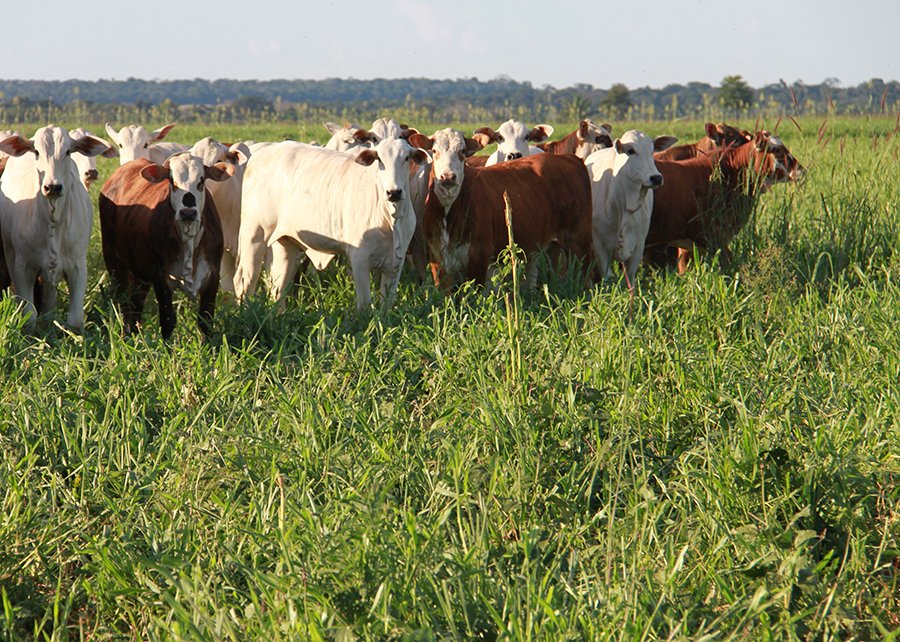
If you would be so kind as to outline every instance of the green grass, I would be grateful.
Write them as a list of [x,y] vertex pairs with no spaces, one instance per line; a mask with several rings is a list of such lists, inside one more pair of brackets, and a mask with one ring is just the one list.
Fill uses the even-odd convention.
[[[782,123],[780,131],[811,174],[803,186],[778,186],[762,197],[751,224],[736,240],[733,271],[724,273],[710,256],[682,276],[642,268],[633,313],[625,286],[610,283],[586,293],[568,281],[516,297],[505,284],[492,296],[466,289],[449,299],[405,275],[393,308],[355,314],[352,282],[343,262],[321,274],[307,273],[295,300],[281,316],[263,299],[217,308],[217,331],[209,343],[199,341],[193,304],[177,296],[179,323],[170,346],[163,344],[149,303],[144,334],[126,338],[108,296],[97,237],[92,245],[86,328],[79,337],[63,329],[64,304],[29,333],[10,299],[0,300],[0,639],[297,640],[857,640],[900,639],[900,281],[897,140],[884,141],[895,121],[846,119],[825,123],[836,135],[824,147],[817,139],[818,122]],[[647,133],[699,138],[700,123],[645,123]],[[221,138],[276,138],[285,126],[212,132]],[[209,132],[178,127],[171,138],[188,142]],[[103,160],[101,178],[116,165]]]

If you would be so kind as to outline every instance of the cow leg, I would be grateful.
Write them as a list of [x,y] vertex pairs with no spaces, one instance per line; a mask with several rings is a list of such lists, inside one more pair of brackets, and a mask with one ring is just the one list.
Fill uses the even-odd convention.
[[691,254],[686,248],[678,247],[677,250],[677,271],[679,275],[683,275],[687,271],[688,263]]
[[300,247],[294,242],[286,237],[278,240],[271,246],[272,256],[272,261],[269,275],[271,283],[270,288],[270,295],[273,300],[278,302],[278,311],[284,311],[286,304],[284,297],[292,285],[297,255],[300,251]]
[[371,281],[368,256],[362,253],[357,252],[349,256],[351,266],[351,270],[355,286],[357,310],[362,310],[369,307],[371,303]]
[[526,259],[526,269],[525,271],[526,277],[525,281],[527,290],[534,290],[537,288],[539,264],[536,255]]
[[260,271],[266,252],[265,233],[261,226],[253,230],[246,230],[242,228],[239,238],[238,260],[234,280],[234,289],[236,296],[239,300],[255,291],[259,279]]
[[146,284],[133,279],[131,284],[123,289],[122,298],[123,302],[122,307],[124,333],[128,335],[138,330],[142,320],[143,310],[150,287]]
[[215,308],[217,294],[219,287],[218,279],[214,278],[209,278],[204,286],[199,293],[199,298],[198,317],[197,321],[199,329],[205,339],[209,337],[211,331]]
[[37,276],[37,271],[29,266],[16,261],[11,267],[11,272],[12,284],[16,294],[24,303],[24,311],[28,318],[27,324],[32,325],[36,322],[37,312],[35,305],[35,283]]
[[230,252],[223,252],[220,264],[220,283],[219,287],[223,292],[234,293],[234,283],[236,264],[234,257]]
[[87,273],[87,268],[86,264],[80,264],[66,272],[66,280],[69,291],[69,305],[67,321],[68,325],[72,328],[79,329],[83,328],[84,318],[84,301],[86,289]]
[[33,301],[39,315],[42,315],[56,308],[58,294],[57,285],[50,283],[49,279],[45,279],[39,284],[34,286],[35,296]]
[[153,285],[158,305],[160,326],[163,339],[167,341],[170,337],[176,325],[176,312],[173,303],[173,295],[172,290],[165,275],[160,275],[154,281]]

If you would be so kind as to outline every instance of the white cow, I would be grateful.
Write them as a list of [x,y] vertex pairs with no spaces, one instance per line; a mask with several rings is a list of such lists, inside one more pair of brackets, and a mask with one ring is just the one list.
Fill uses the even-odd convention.
[[[86,189],[89,190],[91,185],[98,179],[97,161],[96,156],[89,156],[79,153],[73,153],[73,158],[77,166],[80,178]],[[74,142],[86,136],[94,136],[91,132],[80,127],[68,131],[70,136]],[[102,153],[102,156],[109,158],[119,157],[118,149],[110,145],[107,150]]]
[[347,151],[356,147],[363,146],[371,141],[370,134],[367,130],[354,123],[346,123],[342,126],[330,121],[323,124],[332,136],[325,145],[324,149],[343,152]]
[[430,154],[399,139],[387,139],[353,156],[300,143],[286,142],[265,148],[251,156],[244,174],[237,272],[235,278],[235,291],[239,299],[255,291],[266,247],[271,247],[273,252],[270,293],[279,302],[290,282],[297,253],[303,250],[317,269],[324,269],[336,254],[345,254],[349,260],[355,285],[357,309],[370,305],[370,271],[380,275],[381,294],[389,301],[395,293],[404,259],[416,222],[409,194],[410,163],[427,164]]
[[615,141],[613,147],[596,151],[584,160],[591,180],[593,211],[593,247],[601,276],[607,276],[611,260],[620,261],[625,269],[628,288],[633,289],[635,275],[642,258],[653,206],[653,190],[663,184],[663,178],[655,166],[653,152],[669,148],[677,139],[671,136],[662,136],[652,139],[642,132],[630,129]]
[[158,164],[163,164],[169,156],[190,149],[190,146],[179,143],[159,143],[175,126],[175,122],[150,132],[140,125],[131,125],[122,127],[118,132],[112,127],[110,123],[106,123],[106,130],[112,141],[119,149],[120,165],[138,158],[147,158]]
[[15,134],[0,141],[0,150],[10,155],[0,186],[0,227],[3,231],[3,242],[5,257],[17,296],[24,300],[26,310],[33,322],[35,309],[34,288],[38,278],[42,279],[41,313],[55,307],[58,281],[64,276],[69,290],[68,324],[74,328],[81,328],[84,320],[84,300],[87,276],[87,258],[93,215],[90,198],[79,177],[72,153],[94,156],[108,149],[106,141],[88,135],[74,142],[65,129],[49,125],[39,129],[30,140]]
[[[221,224],[224,242],[224,250],[220,267],[220,289],[229,292],[233,292],[241,214],[241,204],[243,177],[247,162],[251,156],[251,151],[244,142],[234,143],[229,147],[211,137],[207,137],[197,142],[191,149],[191,155],[202,158],[204,166],[212,166],[222,161],[233,166],[234,172],[228,179],[220,182],[207,182],[207,187],[214,201]],[[274,143],[254,143],[257,150]]]
[[497,142],[497,149],[489,156],[485,166],[490,166],[494,164],[540,153],[543,151],[532,144],[542,143],[547,140],[554,130],[551,125],[541,124],[530,130],[523,122],[511,119],[504,123],[495,131],[489,127],[482,127],[474,131],[473,138],[485,146]]

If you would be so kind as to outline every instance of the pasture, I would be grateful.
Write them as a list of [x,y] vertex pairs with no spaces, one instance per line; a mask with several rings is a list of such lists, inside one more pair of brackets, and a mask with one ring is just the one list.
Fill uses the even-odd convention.
[[[490,296],[467,288],[449,299],[405,272],[394,307],[357,314],[347,262],[305,274],[284,315],[261,296],[239,307],[220,298],[212,340],[203,344],[195,327],[195,305],[176,293],[179,322],[169,347],[161,340],[151,295],[142,334],[123,338],[121,318],[111,304],[95,218],[83,334],[64,329],[64,290],[57,311],[27,332],[11,298],[0,300],[0,640],[887,640],[900,638],[900,320],[900,170],[894,118],[831,118],[780,122],[779,133],[810,173],[801,185],[778,185],[765,195],[733,245],[734,265],[726,272],[709,256],[683,274],[641,267],[634,303],[623,284],[610,281],[586,292],[573,280],[545,274],[546,288],[518,293],[504,280]],[[227,140],[328,139],[319,123],[281,123],[237,128],[176,127],[166,140],[191,143],[208,134]],[[614,123],[613,136],[633,127],[691,142],[703,135],[700,122]],[[100,186],[119,161],[101,158],[92,196],[95,210]],[[59,123],[103,134],[103,123]],[[3,123],[30,136],[38,125]],[[575,126],[553,122],[557,139]],[[410,123],[428,134],[445,125]]]

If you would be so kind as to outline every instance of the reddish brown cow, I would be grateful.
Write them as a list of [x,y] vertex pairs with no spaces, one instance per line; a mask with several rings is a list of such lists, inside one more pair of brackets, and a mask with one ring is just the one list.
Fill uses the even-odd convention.
[[223,249],[223,234],[215,205],[204,185],[206,180],[223,181],[233,172],[233,167],[223,162],[206,168],[200,158],[183,153],[170,157],[162,166],[145,159],[139,159],[125,164],[115,171],[102,187],[99,206],[104,261],[110,274],[115,297],[122,307],[126,333],[140,326],[144,304],[150,287],[154,289],[158,305],[162,337],[167,340],[175,329],[176,315],[172,299],[172,289],[175,284],[193,298],[199,297],[198,326],[205,337],[209,334],[219,285],[219,272]]
[[573,154],[583,159],[599,149],[610,148],[614,144],[611,135],[612,126],[606,122],[598,126],[588,119],[583,119],[578,128],[558,141],[550,141],[535,145],[546,153],[557,154]]
[[[434,150],[435,161],[430,178],[424,218],[424,231],[435,282],[437,286],[448,290],[458,279],[473,280],[482,285],[487,281],[489,266],[509,243],[505,216],[504,193],[508,194],[512,212],[513,239],[530,260],[538,252],[555,244],[588,265],[592,259],[592,217],[590,181],[583,163],[573,155],[539,154],[485,168],[466,166],[461,162],[463,155],[477,149],[478,144],[454,130],[443,130],[431,138],[413,137],[414,145]],[[528,281],[532,286],[537,281],[536,262],[528,263]],[[453,166],[442,167],[442,160],[452,158],[461,160]]]
[[657,158],[654,162],[664,178],[663,186],[656,190],[650,226],[645,246],[648,250],[673,245],[678,247],[678,272],[684,273],[690,249],[695,244],[705,249],[721,250],[723,262],[729,263],[731,255],[728,245],[748,220],[757,194],[778,182],[798,180],[805,171],[781,141],[766,131],[759,131],[752,141],[736,147],[728,147],[684,161],[669,161]]
[[676,146],[660,152],[655,153],[655,158],[659,160],[668,160],[673,161],[693,158],[722,147],[742,145],[753,140],[753,135],[748,132],[723,123],[716,124],[709,122],[705,124],[706,136],[695,143]]

